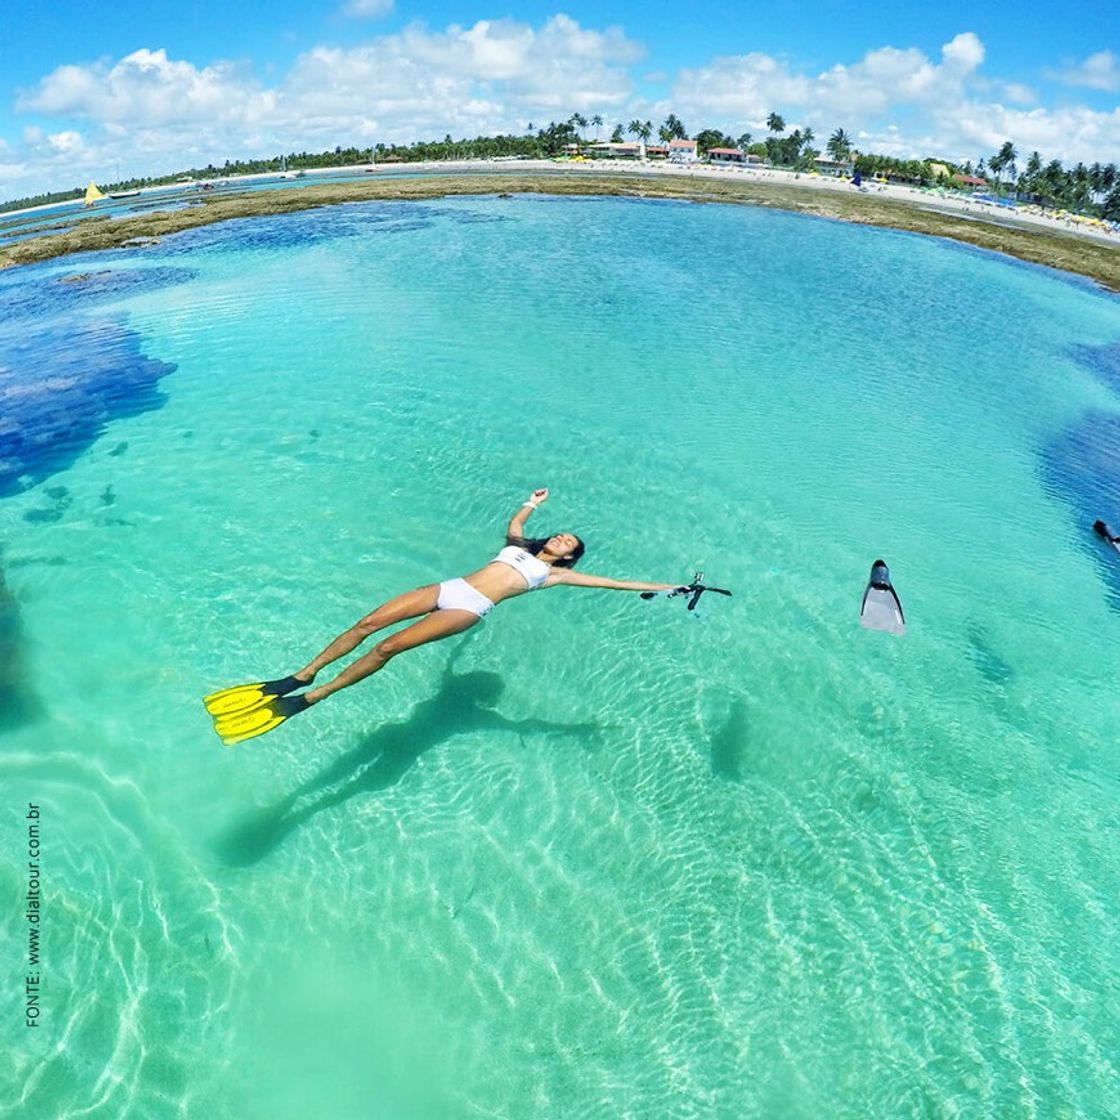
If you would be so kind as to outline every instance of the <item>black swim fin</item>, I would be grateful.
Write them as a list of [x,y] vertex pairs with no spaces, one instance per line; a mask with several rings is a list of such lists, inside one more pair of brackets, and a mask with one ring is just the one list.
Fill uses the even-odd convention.
[[905,620],[900,601],[890,580],[889,569],[883,560],[879,559],[873,564],[868,584],[865,590],[860,610],[860,623],[864,628],[881,630],[898,635],[904,634],[906,630]]
[[1116,534],[1110,526],[1102,520],[1096,520],[1093,525],[1093,530],[1118,552],[1120,552],[1120,535]]
[[210,694],[203,699],[208,712],[216,718],[250,710],[259,706],[270,698],[281,696],[308,686],[311,681],[304,681],[292,676],[280,679],[235,686]]

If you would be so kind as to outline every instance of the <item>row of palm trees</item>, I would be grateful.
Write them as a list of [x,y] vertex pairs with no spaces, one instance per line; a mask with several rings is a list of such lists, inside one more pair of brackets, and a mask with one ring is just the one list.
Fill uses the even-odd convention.
[[[1044,164],[1040,152],[1032,152],[1021,174],[1017,167],[1018,152],[1009,140],[994,155],[961,165],[945,160],[906,160],[857,150],[849,133],[837,127],[824,144],[828,155],[838,163],[849,163],[865,177],[880,176],[924,186],[944,185],[944,168],[952,175],[994,176],[993,188],[999,193],[1011,192],[1044,204],[1120,220],[1120,175],[1115,164],[1078,165],[1067,171],[1057,159]],[[403,161],[521,156],[526,158],[555,156],[585,143],[583,131],[590,126],[598,131],[605,122],[599,113],[588,118],[576,112],[565,121],[552,123],[535,131],[531,123],[525,136],[479,137],[473,140],[453,141],[449,135],[443,141],[388,147],[377,145],[377,158]],[[821,151],[814,146],[816,136],[810,127],[788,131],[784,117],[773,111],[766,118],[767,137],[757,140],[748,131],[734,137],[718,129],[705,128],[694,135],[701,156],[717,147],[736,148],[763,158],[772,165],[803,171],[814,170]],[[627,134],[648,144],[655,132],[653,121],[636,118],[615,126],[610,139],[620,143]],[[679,116],[670,112],[655,133],[662,144],[690,136]]]
[[[1078,165],[1066,170],[1057,159],[1044,164],[1040,152],[1031,152],[1021,173],[1017,167],[1018,153],[1011,141],[1006,141],[995,154],[960,166],[944,160],[906,160],[858,151],[844,128],[836,128],[824,146],[832,160],[848,164],[865,176],[881,175],[921,185],[942,183],[943,167],[953,175],[991,176],[993,189],[1051,205],[1120,221],[1120,174],[1115,164]],[[566,120],[535,129],[531,122],[525,134],[489,136],[455,140],[448,134],[440,141],[418,141],[408,145],[377,144],[374,149],[339,148],[321,153],[302,152],[269,159],[227,161],[221,169],[210,165],[165,177],[130,180],[127,188],[171,182],[187,174],[197,177],[244,174],[275,170],[331,166],[347,166],[363,162],[368,152],[379,162],[402,162],[497,158],[536,158],[556,156],[586,143],[583,131],[592,126],[598,135],[605,121],[599,113],[588,118],[577,112]],[[787,133],[785,118],[773,111],[766,118],[767,135],[758,141],[747,131],[735,138],[719,129],[703,128],[693,136],[702,155],[717,147],[736,148],[756,155],[773,165],[802,171],[815,169],[820,150],[814,146],[816,138],[811,127],[797,128]],[[647,144],[654,135],[654,122],[637,118],[614,127],[611,139],[619,143],[627,133]],[[686,126],[671,112],[655,132],[662,143],[690,137]],[[0,205],[0,211],[38,203],[48,195],[33,200],[21,199]],[[49,196],[50,201],[79,196],[84,188]]]
[[1037,150],[1031,152],[1021,171],[1018,166],[1019,154],[1011,141],[1005,141],[998,152],[986,158],[982,157],[976,164],[966,163],[961,171],[980,177],[993,176],[996,192],[1012,192],[1021,197],[1037,198],[1074,210],[1100,208],[1104,217],[1120,221],[1120,170],[1115,163],[1102,164],[1098,161],[1087,167],[1082,161],[1067,170],[1058,159],[1045,163]]
[[[994,155],[961,165],[945,160],[901,160],[890,156],[858,152],[848,132],[838,127],[829,137],[824,148],[835,162],[853,164],[853,169],[869,176],[880,175],[926,186],[943,183],[945,168],[952,178],[959,175],[993,176],[996,193],[1012,193],[1022,199],[1081,212],[1095,212],[1107,219],[1120,222],[1120,171],[1115,163],[1085,165],[1081,163],[1067,170],[1058,159],[1045,164],[1038,150],[1031,153],[1022,172],[1017,165],[1018,153],[1012,141],[1005,141]],[[749,132],[734,138],[716,129],[703,129],[694,136],[701,154],[715,147],[736,147],[764,158],[772,164],[799,170],[813,170],[821,151],[813,147],[815,136],[811,128],[797,129],[786,135],[786,122],[780,114],[771,111],[765,122],[769,135],[757,143]],[[663,143],[675,137],[686,138],[688,134],[675,114],[670,114],[657,133]],[[647,142],[653,134],[652,121],[632,120],[625,131]],[[622,140],[622,125],[618,125],[612,139]]]

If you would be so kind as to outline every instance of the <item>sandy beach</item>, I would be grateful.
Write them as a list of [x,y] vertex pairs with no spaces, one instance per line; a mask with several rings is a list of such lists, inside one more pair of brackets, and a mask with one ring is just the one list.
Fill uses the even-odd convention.
[[[865,183],[861,190],[846,180],[772,169],[604,161],[578,162],[533,161],[469,161],[308,171],[305,178],[267,191],[237,190],[278,176],[269,174],[220,181],[222,189],[200,196],[203,205],[107,220],[86,217],[71,228],[34,237],[0,248],[0,269],[80,252],[117,247],[139,238],[159,238],[181,230],[235,218],[294,211],[347,202],[380,199],[428,199],[448,195],[511,193],[602,194],[766,206],[835,219],[946,237],[1040,264],[1087,276],[1113,291],[1120,291],[1120,235],[1102,226],[1022,208],[1013,210],[990,203],[893,184]],[[317,176],[358,174],[369,172],[362,181],[330,182]],[[167,192],[167,187],[146,189],[148,196]]]

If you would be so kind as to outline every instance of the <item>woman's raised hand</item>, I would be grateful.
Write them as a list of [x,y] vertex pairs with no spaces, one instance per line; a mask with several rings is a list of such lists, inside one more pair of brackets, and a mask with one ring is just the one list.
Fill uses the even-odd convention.
[[535,489],[530,497],[527,504],[532,504],[535,508],[547,500],[549,493],[547,488]]

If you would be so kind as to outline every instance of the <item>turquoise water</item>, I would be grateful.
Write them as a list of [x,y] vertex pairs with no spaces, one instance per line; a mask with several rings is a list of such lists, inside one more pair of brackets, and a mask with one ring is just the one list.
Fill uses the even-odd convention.
[[[944,242],[749,209],[614,200],[485,199],[366,204],[190,231],[154,248],[75,258],[0,275],[0,758],[5,1045],[0,1048],[0,1112],[13,1117],[604,1117],[1110,1117],[1120,1112],[1117,693],[1120,560],[1088,531],[1096,516],[1120,522],[1120,304],[1087,285]],[[383,598],[479,566],[501,545],[505,522],[531,489],[553,490],[536,523],[585,537],[584,571],[633,579],[687,580],[697,568],[736,593],[699,611],[617,592],[561,589],[508,602],[466,636],[424,647],[271,735],[228,750],[216,740],[199,698],[216,687],[291,671]],[[38,806],[42,896],[39,1019],[26,1028],[28,803]],[[901,640],[859,628],[857,607],[872,560],[888,561],[910,624]]]

